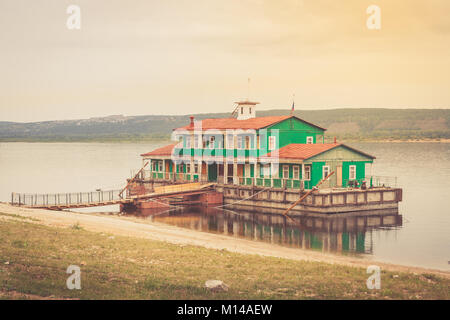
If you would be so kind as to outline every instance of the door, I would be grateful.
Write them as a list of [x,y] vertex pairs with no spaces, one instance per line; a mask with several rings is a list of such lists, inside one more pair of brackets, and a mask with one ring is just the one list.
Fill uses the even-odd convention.
[[215,163],[208,165],[208,181],[213,182],[217,181],[217,164]]
[[340,187],[342,186],[342,165],[340,165],[336,167],[336,173],[337,175],[336,174],[337,180],[337,186]]

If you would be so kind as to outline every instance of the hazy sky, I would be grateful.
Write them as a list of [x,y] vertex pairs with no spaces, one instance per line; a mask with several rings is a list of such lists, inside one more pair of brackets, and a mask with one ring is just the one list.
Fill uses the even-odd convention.
[[[191,0],[69,0],[0,0],[0,121],[32,121],[82,118],[115,114],[133,115],[148,114],[179,114],[232,111],[234,101],[247,97],[247,77],[251,78],[250,98],[261,102],[259,109],[290,108],[294,92],[297,110],[336,107],[450,107],[450,0],[444,0]],[[381,6],[382,30],[368,30],[366,8],[372,4]],[[81,7],[81,30],[70,30],[66,28],[67,8],[71,3]]]

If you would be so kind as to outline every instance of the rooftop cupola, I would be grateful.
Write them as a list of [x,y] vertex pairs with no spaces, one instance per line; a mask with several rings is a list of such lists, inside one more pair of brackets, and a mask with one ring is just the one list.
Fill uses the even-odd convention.
[[256,105],[260,103],[258,102],[251,102],[247,100],[245,101],[235,102],[237,105],[233,113],[233,115],[237,115],[237,119],[240,120],[244,120],[252,118],[255,118],[256,114]]

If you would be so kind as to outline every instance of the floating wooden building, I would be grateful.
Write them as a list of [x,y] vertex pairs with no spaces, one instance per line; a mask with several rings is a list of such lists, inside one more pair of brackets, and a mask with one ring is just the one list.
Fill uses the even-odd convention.
[[386,181],[369,175],[375,157],[345,144],[337,143],[325,143],[325,129],[293,115],[281,116],[256,117],[256,102],[242,101],[236,103],[236,108],[230,118],[206,119],[195,121],[194,117],[190,117],[190,124],[173,130],[173,137],[176,142],[141,155],[144,163],[150,163],[148,169],[142,170],[129,186],[129,194],[149,193],[157,186],[192,182],[215,183],[215,191],[224,199],[219,201],[217,196],[212,198],[215,205],[219,202],[238,208],[249,210],[262,210],[268,212],[282,212],[300,197],[313,188],[323,179],[320,190],[314,190],[300,203],[292,209],[292,214],[305,212],[332,213],[388,209],[397,209],[402,196],[401,189],[395,188]]

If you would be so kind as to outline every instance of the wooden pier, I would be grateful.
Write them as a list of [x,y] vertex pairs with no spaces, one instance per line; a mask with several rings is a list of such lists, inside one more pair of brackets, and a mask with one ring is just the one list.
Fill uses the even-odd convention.
[[38,208],[54,210],[72,209],[113,205],[120,204],[136,204],[140,202],[151,201],[151,199],[161,199],[174,197],[198,195],[211,192],[216,184],[187,183],[183,184],[158,187],[154,188],[153,192],[135,195],[129,195],[122,197],[122,190],[115,190],[88,192],[68,193],[46,194],[33,194],[11,193],[11,205],[21,206],[29,208]]

